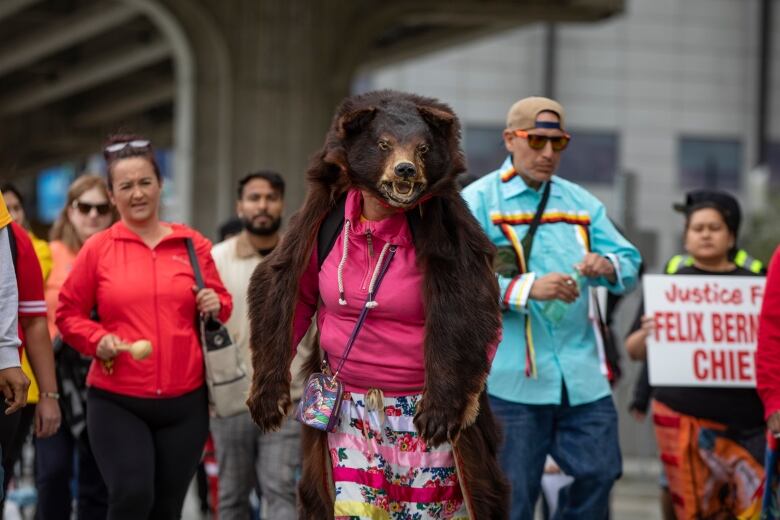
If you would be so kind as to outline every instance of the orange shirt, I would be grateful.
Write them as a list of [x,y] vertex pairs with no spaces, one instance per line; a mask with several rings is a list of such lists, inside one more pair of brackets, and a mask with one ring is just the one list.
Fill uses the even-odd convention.
[[70,250],[67,245],[61,241],[52,241],[49,245],[53,264],[49,275],[45,284],[45,297],[47,312],[47,318],[49,333],[52,340],[58,333],[55,323],[55,317],[60,290],[67,277],[71,270],[77,254]]

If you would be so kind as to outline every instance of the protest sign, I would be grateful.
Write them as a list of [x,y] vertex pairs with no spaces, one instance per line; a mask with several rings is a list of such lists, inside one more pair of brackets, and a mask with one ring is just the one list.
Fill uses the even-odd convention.
[[647,342],[650,383],[654,386],[692,386],[755,387],[755,355],[759,317],[765,279],[761,277],[723,276],[646,275],[643,282],[645,314],[654,317],[655,327]]

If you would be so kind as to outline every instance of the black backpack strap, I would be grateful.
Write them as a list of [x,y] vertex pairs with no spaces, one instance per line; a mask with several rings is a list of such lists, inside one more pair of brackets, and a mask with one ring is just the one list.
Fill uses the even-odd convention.
[[8,232],[8,237],[10,248],[14,268],[18,273],[18,249],[14,232],[12,224],[7,224],[6,228]]
[[321,269],[322,265],[333,247],[339,234],[343,228],[347,195],[346,191],[337,201],[335,206],[325,218],[320,226],[317,237],[318,269]]
[[414,207],[406,212],[407,221],[411,236],[414,244],[416,240],[417,233],[421,226],[421,207]]

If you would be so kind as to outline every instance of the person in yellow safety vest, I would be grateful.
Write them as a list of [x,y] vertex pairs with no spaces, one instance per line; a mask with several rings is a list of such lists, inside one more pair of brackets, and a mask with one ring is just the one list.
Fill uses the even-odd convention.
[[[732,260],[736,266],[741,267],[757,274],[765,274],[765,267],[763,263],[751,256],[743,249],[738,249]],[[685,254],[677,254],[670,258],[667,262],[664,269],[664,274],[675,274],[681,267],[692,266],[694,262],[693,256]]]
[[[741,210],[738,202],[730,195],[724,192],[709,190],[694,190],[686,193],[685,202],[672,204],[675,210],[686,214],[691,207],[704,203],[712,203],[724,209],[726,224],[730,231],[737,237],[741,221]],[[736,266],[743,268],[757,274],[765,274],[766,270],[764,264],[750,255],[745,250],[734,247],[729,255]],[[674,274],[683,267],[694,265],[694,260],[689,254],[677,254],[670,258],[665,265],[664,274]]]

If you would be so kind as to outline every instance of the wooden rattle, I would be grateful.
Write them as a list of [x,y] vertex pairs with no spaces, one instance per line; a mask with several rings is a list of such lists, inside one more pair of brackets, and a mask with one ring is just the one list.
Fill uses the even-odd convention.
[[151,354],[152,350],[152,343],[148,340],[139,340],[130,344],[128,343],[117,343],[115,348],[119,351],[124,351],[129,352],[133,359],[138,360],[143,360]]

